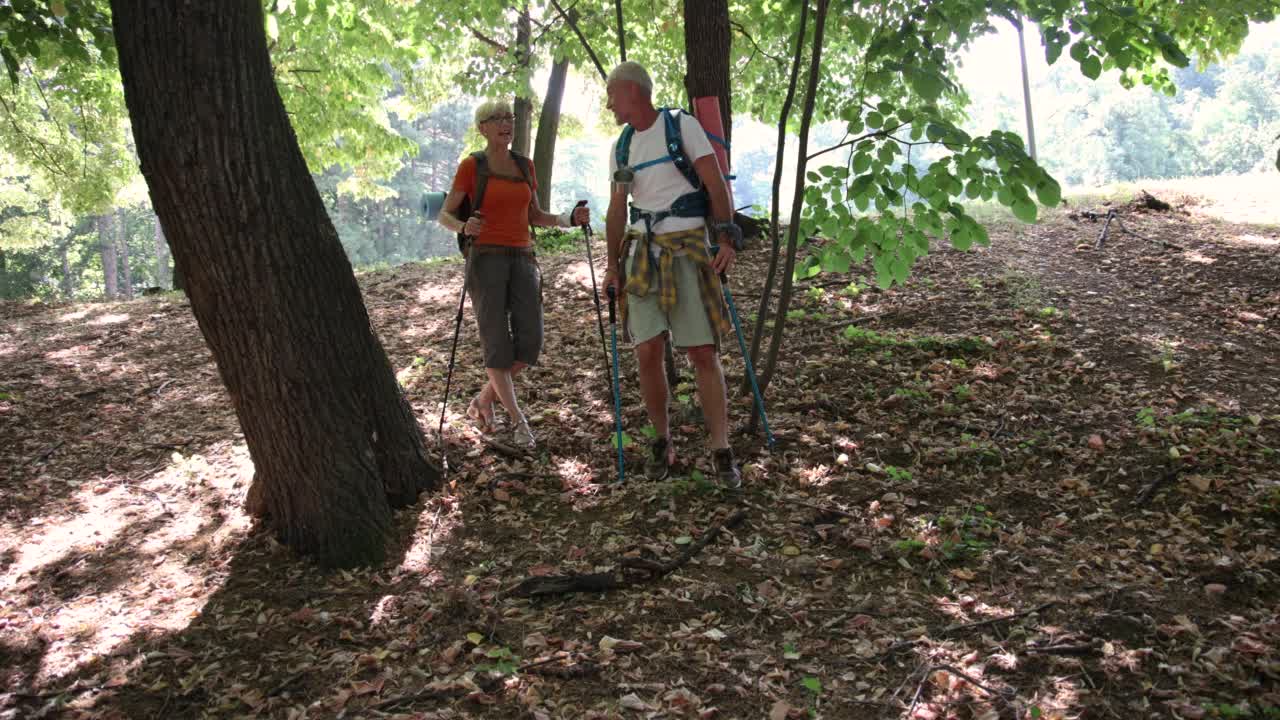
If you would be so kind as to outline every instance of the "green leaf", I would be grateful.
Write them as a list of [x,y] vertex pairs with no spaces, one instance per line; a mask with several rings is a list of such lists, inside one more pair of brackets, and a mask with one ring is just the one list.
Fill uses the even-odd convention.
[[1019,219],[1027,223],[1035,223],[1037,215],[1037,206],[1028,198],[1019,197],[1013,201],[1011,208],[1014,215]]
[[1090,52],[1089,46],[1081,40],[1072,45],[1069,53],[1071,57],[1079,63],[1083,63],[1085,59],[1089,56]]
[[884,120],[883,115],[877,111],[871,111],[866,116],[866,125],[873,129],[878,129],[882,127]]
[[1180,68],[1187,67],[1189,63],[1189,59],[1181,49],[1175,43],[1169,43],[1161,46],[1161,52],[1162,56],[1166,61],[1175,66]]
[[1057,207],[1061,202],[1061,189],[1059,184],[1055,181],[1051,179],[1043,179],[1035,187],[1035,191],[1038,199],[1041,204],[1048,207]]
[[673,540],[674,544],[679,545],[687,545],[692,543],[693,539],[691,536],[686,535],[677,537]]
[[817,677],[808,676],[803,678],[801,682],[802,686],[810,692],[816,695],[821,694],[822,690],[822,686],[821,682]]
[[470,642],[475,645],[481,644],[484,640],[484,635],[478,632],[471,632],[466,635],[466,639]]
[[1096,80],[1101,74],[1102,68],[1102,64],[1098,57],[1094,56],[1090,56],[1081,62],[1081,72],[1087,77],[1092,80]]
[[[624,448],[634,445],[634,441],[627,433],[623,432],[621,435],[622,439],[622,444]],[[610,445],[615,449],[617,448],[618,440],[618,434],[615,432],[610,434]]]

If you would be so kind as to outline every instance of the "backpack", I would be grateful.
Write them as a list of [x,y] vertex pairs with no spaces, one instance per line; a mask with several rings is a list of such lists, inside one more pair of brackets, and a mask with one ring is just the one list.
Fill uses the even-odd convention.
[[[671,162],[695,190],[676,199],[667,215],[678,217],[706,217],[710,212],[709,194],[698,176],[691,160],[684,149],[678,116],[685,111],[679,109],[657,108],[664,122],[667,156],[644,162],[630,168],[634,172],[660,163]],[[615,159],[618,169],[627,168],[631,141],[635,131],[632,126],[627,125],[623,129],[616,146]],[[724,141],[708,133],[707,138],[724,146]]]
[[[469,196],[465,196],[454,215],[464,223],[475,213],[479,210],[485,194],[488,180],[491,174],[484,151],[477,151],[470,154],[477,164],[474,204]],[[512,151],[512,155],[521,177],[533,191],[532,164],[529,158]],[[463,232],[457,232],[457,239],[459,250],[463,255],[467,255],[467,250],[470,240]]]

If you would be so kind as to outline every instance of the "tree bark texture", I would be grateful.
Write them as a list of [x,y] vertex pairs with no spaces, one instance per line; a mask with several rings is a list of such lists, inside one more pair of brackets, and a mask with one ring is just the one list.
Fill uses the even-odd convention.
[[534,147],[533,160],[537,176],[538,194],[539,203],[544,210],[551,211],[550,204],[554,160],[563,96],[569,63],[568,58],[556,60],[551,69],[547,89],[541,109]]
[[[514,123],[512,144],[511,149],[528,157],[530,150],[532,127],[532,103],[529,98],[517,95],[514,101],[513,112],[515,118]],[[530,68],[531,48],[531,25],[527,2],[525,4],[517,22],[517,37],[516,44],[517,62],[525,69]]]
[[[753,367],[760,367],[760,349],[776,277],[780,252],[780,228],[779,223],[781,182],[784,169],[786,133],[798,81],[805,42],[809,4],[807,0],[801,3],[799,26],[786,95],[779,115],[774,173],[771,189],[771,204],[769,234],[771,245],[768,268],[756,317],[750,348],[750,355]],[[754,433],[760,420],[759,411],[754,409],[747,431]],[[744,378],[742,390],[744,394],[750,391],[749,378]]]
[[731,140],[732,124],[730,85],[730,63],[732,40],[727,0],[684,0],[684,22],[686,67],[685,86],[691,109],[693,98],[713,96],[720,98],[720,109],[726,144]]
[[391,509],[412,503],[420,490],[435,487],[439,473],[427,460],[422,434],[371,324],[351,267],[306,166],[273,79],[265,37],[262,4],[256,0],[180,3],[169,0],[112,0],[113,20],[125,93],[142,170],[200,328],[211,349],[241,425],[257,473],[249,493],[250,511],[265,516],[284,542],[330,566],[351,566],[382,561],[392,528]]
[[113,215],[104,214],[97,217],[97,224],[104,281],[104,297],[109,300],[114,299],[118,296],[118,261],[116,251],[116,239],[113,230]]
[[130,265],[130,260],[128,244],[129,236],[128,230],[127,217],[123,209],[119,209],[116,214],[117,228],[117,242],[120,273],[118,288],[122,297],[128,300],[134,299],[132,269]]
[[793,290],[793,275],[803,208],[809,133],[813,118],[817,86],[821,76],[821,58],[829,0],[817,0],[814,16],[814,33],[808,79],[803,102],[797,152],[797,168],[786,255],[783,270],[778,309],[776,314],[765,371],[758,377],[760,393],[764,393],[776,369],[779,352],[786,325],[786,319]]

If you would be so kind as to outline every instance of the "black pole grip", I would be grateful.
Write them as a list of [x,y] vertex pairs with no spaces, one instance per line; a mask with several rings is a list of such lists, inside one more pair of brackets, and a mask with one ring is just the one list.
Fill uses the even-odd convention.
[[608,285],[606,289],[609,307],[609,316],[611,325],[616,324],[616,316],[615,312],[616,304],[616,291],[613,285]]

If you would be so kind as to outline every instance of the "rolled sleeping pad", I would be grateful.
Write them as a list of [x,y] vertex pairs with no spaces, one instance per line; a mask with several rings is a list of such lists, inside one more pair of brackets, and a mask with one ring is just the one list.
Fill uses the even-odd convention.
[[[693,99],[693,114],[707,133],[721,139],[725,138],[724,125],[721,117],[718,97],[712,96],[706,96]],[[712,140],[712,144],[722,175],[727,177],[730,173],[728,149],[720,142]],[[734,208],[732,184],[727,178],[725,182],[728,190],[730,207]]]
[[446,196],[446,192],[434,192],[430,191],[424,193],[422,199],[422,210],[428,220],[434,220],[438,218],[440,212],[443,208]]

